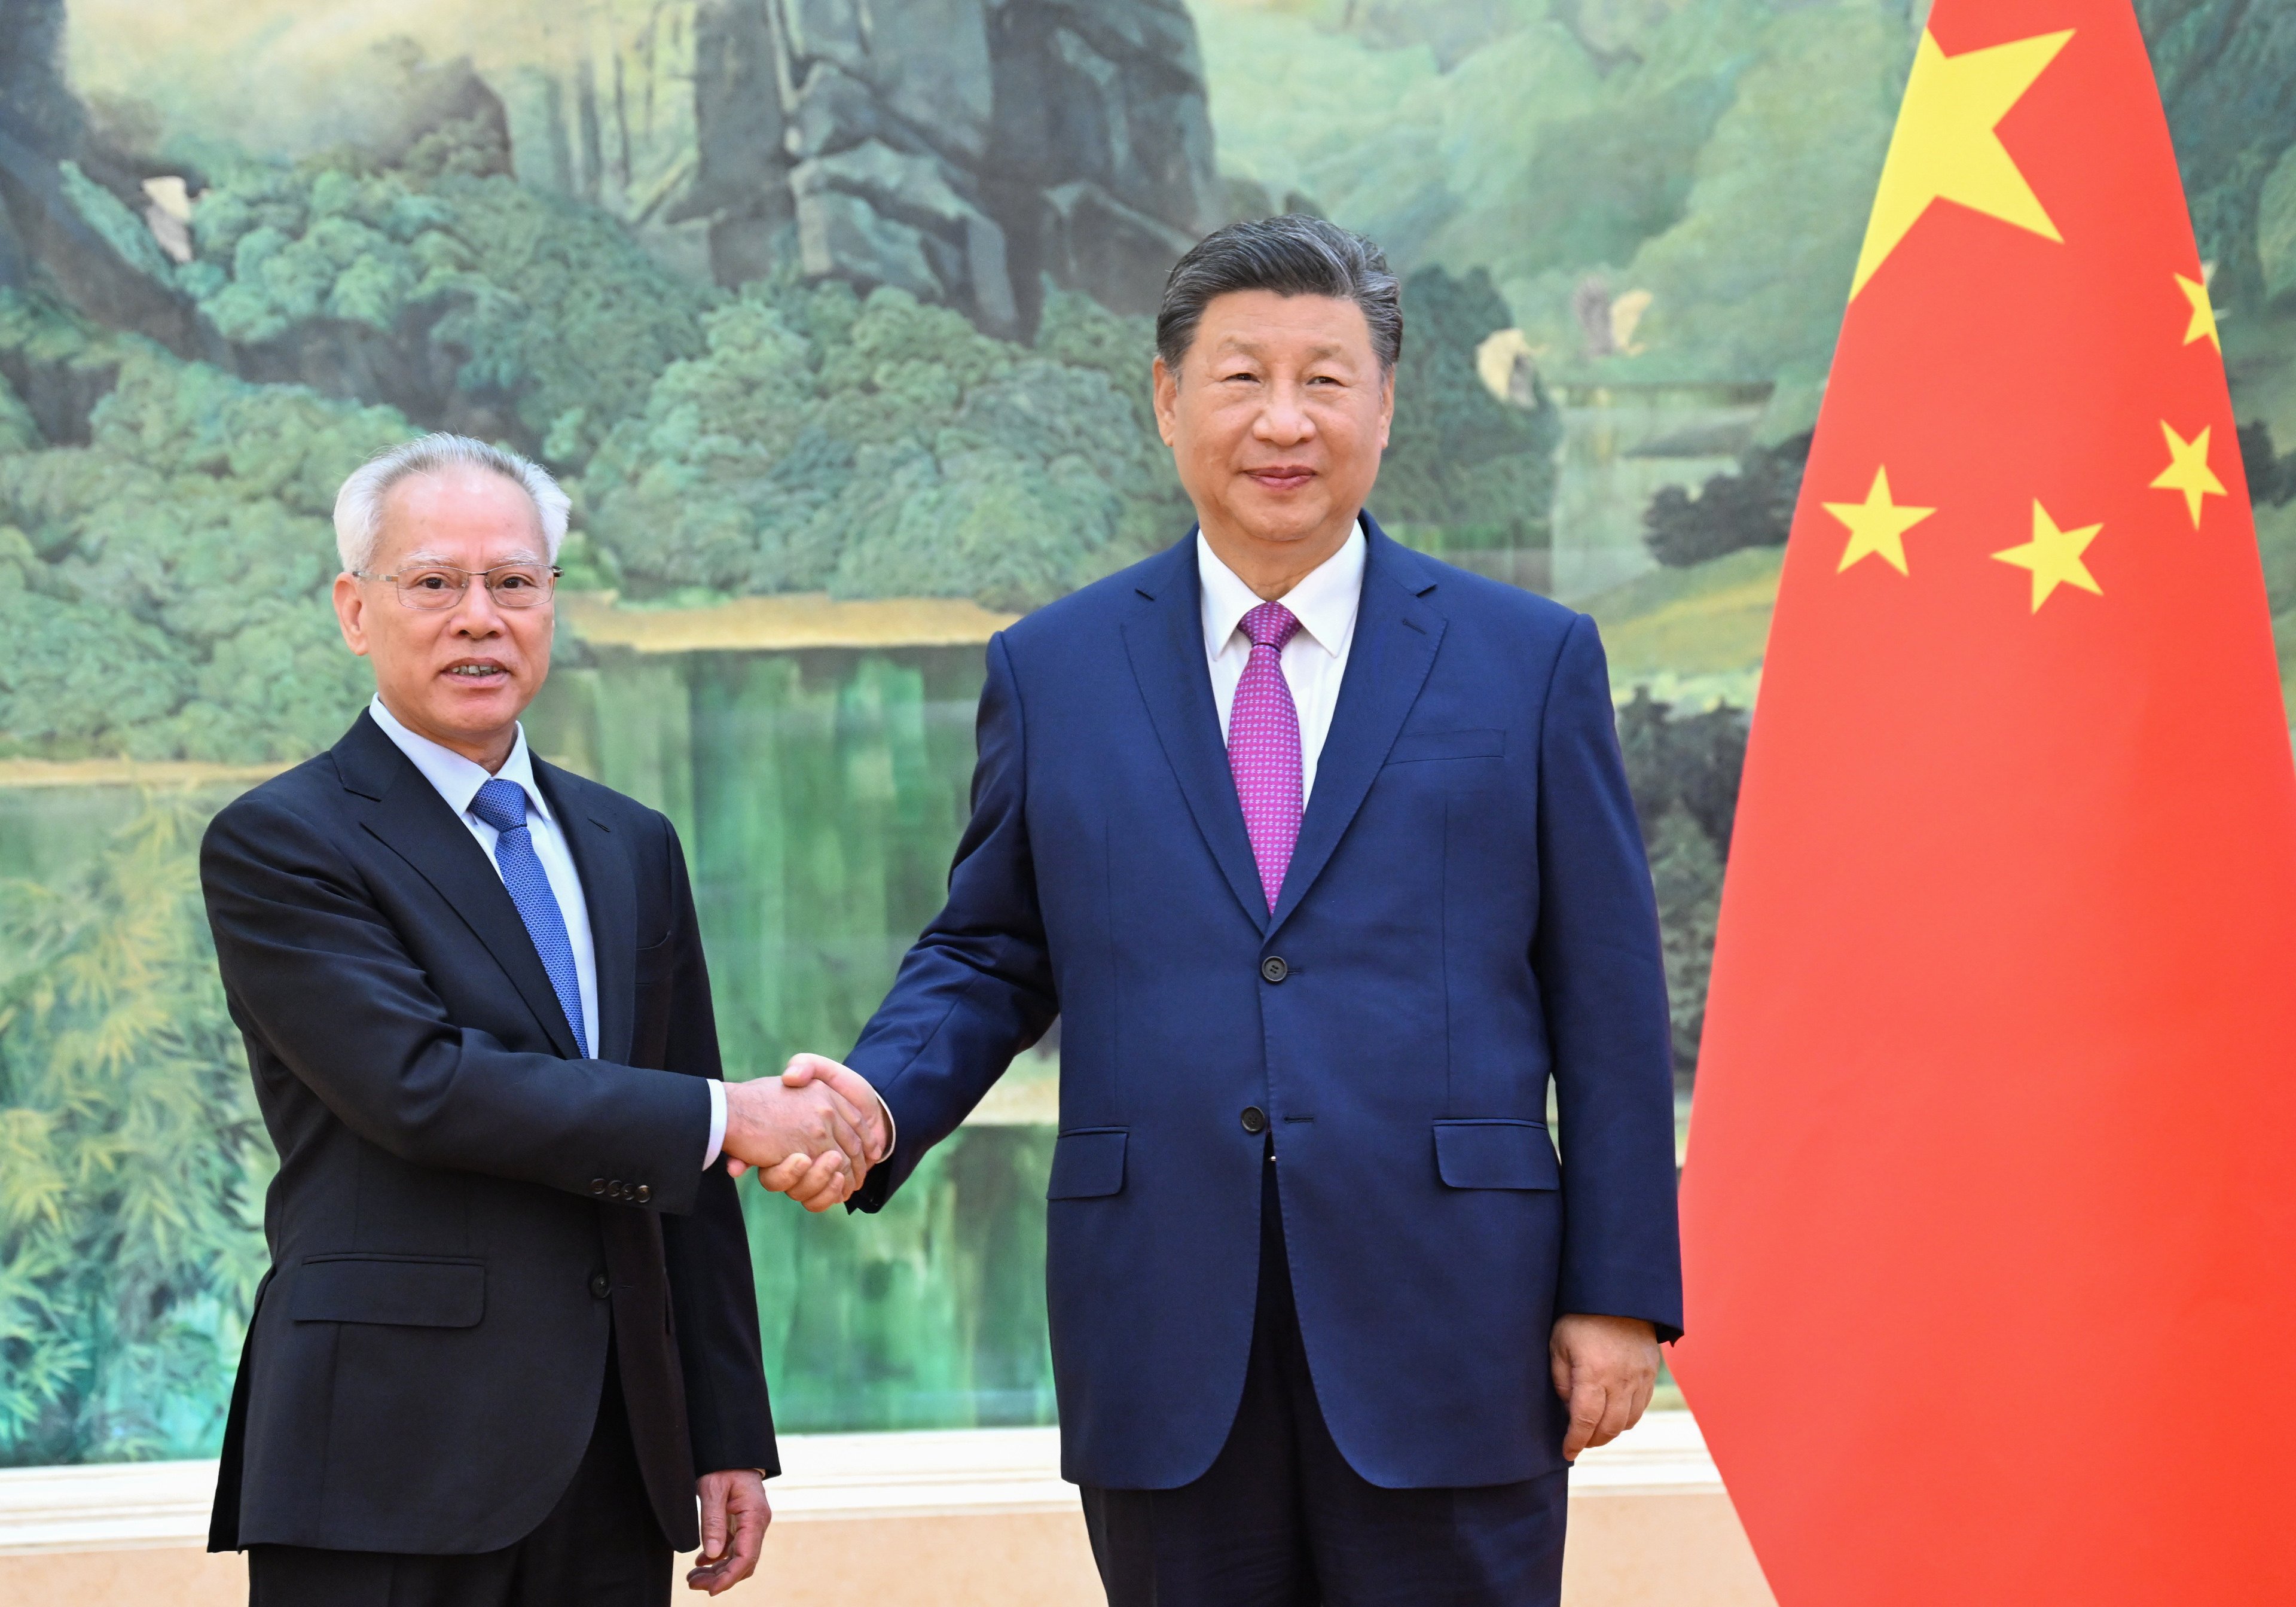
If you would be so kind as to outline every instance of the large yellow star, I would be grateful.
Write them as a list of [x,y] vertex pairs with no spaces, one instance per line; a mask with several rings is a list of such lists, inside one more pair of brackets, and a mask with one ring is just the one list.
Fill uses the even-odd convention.
[[2060,530],[2037,498],[2034,504],[2033,539],[2026,545],[1994,553],[1996,559],[2032,571],[2032,611],[2037,611],[2059,585],[2070,585],[2100,595],[2103,590],[2082,562],[2082,553],[2103,529],[2100,523],[2069,531]]
[[1923,34],[1887,158],[1853,282],[1853,299],[1934,201],[1948,200],[2057,242],[2062,238],[1994,130],[2073,36],[2067,30],[1947,56],[1929,32]]
[[2172,458],[2169,466],[2150,484],[2152,488],[2183,492],[2194,529],[2200,527],[2204,497],[2209,495],[2226,495],[2226,488],[2208,462],[2211,428],[2203,428],[2193,441],[2185,441],[2163,420],[2161,426]]
[[1867,498],[1861,504],[1824,503],[1824,510],[1842,523],[1851,532],[1836,572],[1845,571],[1856,562],[1867,555],[1878,555],[1902,575],[1909,573],[1903,541],[1905,532],[1936,511],[1932,508],[1894,504],[1885,467],[1877,468]]
[[2178,286],[2191,305],[2191,313],[2184,340],[2185,345],[2206,337],[2221,352],[2221,343],[2209,289],[2205,281],[2195,281],[2177,273],[2174,276]]

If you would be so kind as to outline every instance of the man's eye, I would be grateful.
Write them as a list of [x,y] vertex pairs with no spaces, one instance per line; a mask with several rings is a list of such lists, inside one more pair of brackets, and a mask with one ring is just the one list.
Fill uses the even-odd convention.
[[409,578],[407,583],[410,586],[420,589],[439,590],[447,589],[452,582],[444,574],[433,572],[418,574]]
[[500,589],[508,590],[530,589],[535,583],[531,577],[521,574],[514,573],[498,578],[495,585]]

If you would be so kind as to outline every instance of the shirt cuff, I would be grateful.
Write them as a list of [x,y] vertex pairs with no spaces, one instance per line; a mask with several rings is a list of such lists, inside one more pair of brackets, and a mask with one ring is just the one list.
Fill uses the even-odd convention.
[[706,1171],[716,1164],[721,1154],[727,1122],[727,1108],[726,1090],[720,1079],[708,1079],[707,1083],[711,1106],[711,1116],[707,1153],[701,1168]]
[[889,1105],[882,1095],[876,1095],[887,1127],[888,1139],[885,1154],[887,1159],[890,1157],[898,1144],[898,1130],[897,1124]]

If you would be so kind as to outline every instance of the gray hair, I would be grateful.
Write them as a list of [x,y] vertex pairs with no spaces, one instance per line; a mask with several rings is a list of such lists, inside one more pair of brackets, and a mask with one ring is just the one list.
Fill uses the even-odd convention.
[[447,432],[436,432],[377,453],[347,479],[338,493],[333,516],[339,557],[345,571],[360,572],[372,563],[381,530],[383,504],[390,490],[406,480],[463,466],[491,471],[521,486],[534,504],[551,560],[555,561],[566,531],[571,502],[549,472],[520,455],[471,438]]
[[1264,289],[1283,296],[1314,295],[1354,300],[1366,320],[1382,373],[1390,374],[1400,355],[1404,328],[1399,284],[1380,248],[1368,239],[1310,215],[1289,215],[1230,225],[1207,236],[1182,257],[1168,276],[1156,319],[1157,354],[1177,375],[1208,304],[1221,295]]

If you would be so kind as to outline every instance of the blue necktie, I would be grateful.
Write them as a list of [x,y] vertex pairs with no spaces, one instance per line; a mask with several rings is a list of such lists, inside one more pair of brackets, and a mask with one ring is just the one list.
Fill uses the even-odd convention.
[[502,877],[548,975],[570,1025],[578,1051],[585,1058],[588,1054],[578,971],[562,911],[535,848],[527,822],[527,795],[520,783],[496,776],[482,784],[470,806],[472,813],[498,833],[494,852]]

